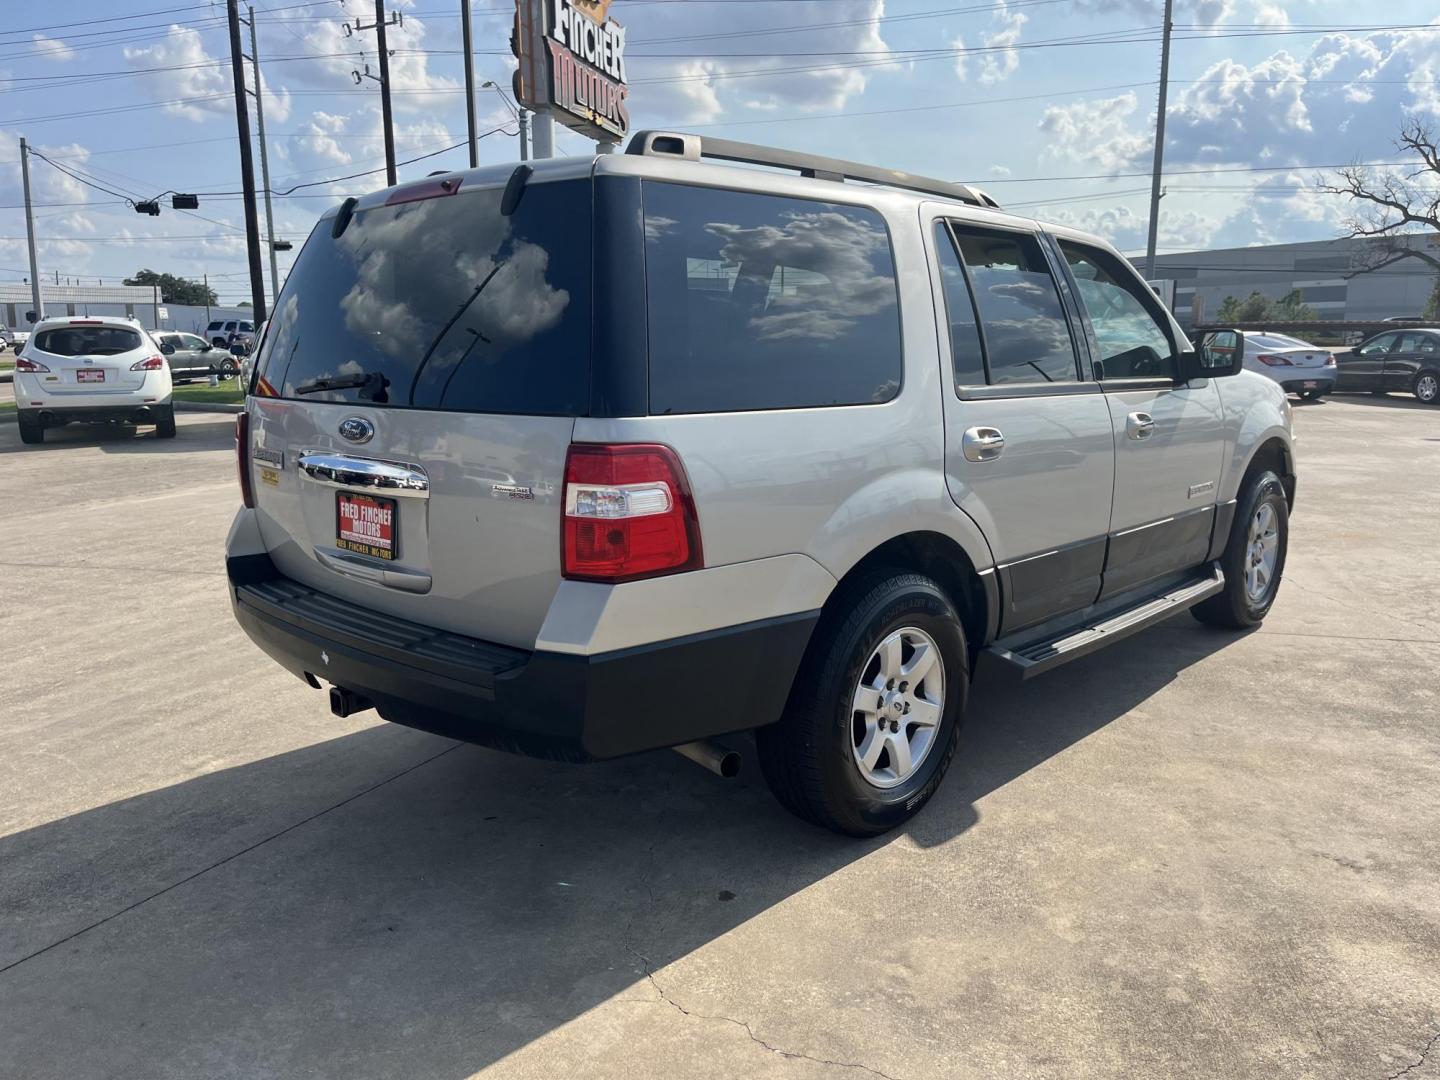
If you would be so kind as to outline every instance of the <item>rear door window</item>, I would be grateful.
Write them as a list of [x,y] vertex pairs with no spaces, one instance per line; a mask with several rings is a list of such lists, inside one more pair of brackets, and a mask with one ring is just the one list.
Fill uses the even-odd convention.
[[1038,239],[1034,234],[988,229],[954,221],[952,229],[971,282],[982,325],[991,384],[1077,382],[1076,354],[1056,284]]
[[56,356],[70,357],[87,355],[96,356],[116,355],[138,349],[142,346],[142,339],[137,331],[121,327],[105,326],[68,326],[44,331],[38,334],[34,344],[37,349]]
[[887,228],[881,215],[871,208],[761,194],[645,181],[643,187],[649,334],[650,404],[651,413],[694,413],[868,404],[889,401],[899,392],[903,367],[896,275]]
[[591,326],[591,181],[584,180],[529,184],[512,216],[500,215],[501,189],[460,190],[453,195],[357,211],[338,239],[332,237],[332,218],[322,219],[301,252],[277,304],[259,357],[260,392],[307,400],[491,413],[577,415],[588,409]]
[[986,384],[983,348],[973,298],[948,227],[941,221],[935,225],[935,241],[949,326],[955,385],[959,387]]

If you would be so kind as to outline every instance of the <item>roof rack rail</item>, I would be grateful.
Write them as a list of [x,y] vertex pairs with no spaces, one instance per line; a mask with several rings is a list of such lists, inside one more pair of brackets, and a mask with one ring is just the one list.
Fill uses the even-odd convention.
[[635,133],[627,145],[625,153],[632,155],[677,158],[692,161],[708,158],[794,170],[806,177],[841,182],[849,179],[924,193],[998,209],[1000,204],[983,191],[961,184],[844,160],[706,136],[664,131],[645,130]]

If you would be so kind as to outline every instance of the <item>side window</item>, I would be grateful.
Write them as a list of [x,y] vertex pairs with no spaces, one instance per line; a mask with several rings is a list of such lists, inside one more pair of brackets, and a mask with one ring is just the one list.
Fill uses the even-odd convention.
[[1420,338],[1415,350],[1421,353],[1430,354],[1440,352],[1440,339],[1433,335],[1416,335]]
[[1395,351],[1401,353],[1410,353],[1424,351],[1428,339],[1426,335],[1415,333],[1406,333],[1400,336],[1399,344]]
[[1155,377],[1176,378],[1178,370],[1173,344],[1154,308],[1153,293],[1114,256],[1102,250],[1086,247],[1061,239],[1058,244],[1065,256],[1095,333],[1105,380]]
[[949,328],[955,386],[984,385],[986,381],[982,344],[972,296],[948,227],[942,222],[935,226],[935,243],[943,287]]
[[1398,335],[1393,334],[1383,334],[1361,345],[1357,351],[1362,355],[1368,356],[1382,354],[1390,350]]
[[981,319],[991,384],[1073,382],[1077,379],[1075,351],[1058,292],[1039,242],[1034,235],[979,228],[957,223],[952,227],[974,290],[975,300]]
[[653,414],[718,412],[882,403],[898,394],[903,370],[896,274],[885,220],[871,208],[761,194],[647,181],[643,183],[646,288],[648,296],[650,408]]

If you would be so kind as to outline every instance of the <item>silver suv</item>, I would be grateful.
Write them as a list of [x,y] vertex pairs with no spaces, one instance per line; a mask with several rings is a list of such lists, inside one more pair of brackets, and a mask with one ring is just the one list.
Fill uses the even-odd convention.
[[762,774],[788,809],[843,834],[874,835],[907,820],[932,796],[949,764],[972,677],[1027,679],[1186,609],[1213,626],[1251,627],[1271,608],[1283,568],[1295,480],[1289,408],[1278,385],[1240,369],[1239,336],[1221,333],[1195,349],[1126,260],[1099,238],[1004,212],[985,194],[958,184],[693,135],[641,132],[623,154],[454,172],[348,200],[316,225],[278,301],[236,432],[244,505],[229,532],[227,560],[235,616],[259,647],[314,688],[326,682],[337,715],[373,708],[388,720],[501,749],[580,762],[672,746],[722,772],[736,760],[712,739],[753,729]]

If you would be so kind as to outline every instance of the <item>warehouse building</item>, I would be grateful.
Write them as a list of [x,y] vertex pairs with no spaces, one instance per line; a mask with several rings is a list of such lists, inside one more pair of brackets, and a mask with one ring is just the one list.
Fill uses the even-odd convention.
[[[1356,274],[1379,250],[1375,239],[1347,239],[1166,254],[1157,257],[1154,279],[1174,281],[1173,310],[1185,327],[1213,321],[1227,295],[1243,300],[1255,291],[1277,300],[1294,289],[1301,289],[1305,302],[1323,320],[1381,320],[1396,317],[1419,317],[1424,311],[1437,281],[1435,270],[1419,259],[1405,258],[1381,270]],[[1440,259],[1440,235],[1422,234],[1404,238],[1410,246]]]
[[[42,298],[46,317],[123,316],[138,319],[144,328],[201,332],[211,319],[249,319],[249,308],[216,305],[209,307],[166,304],[153,286],[77,286],[41,284]],[[29,330],[33,303],[31,285],[27,283],[0,282],[0,321],[14,329]]]

